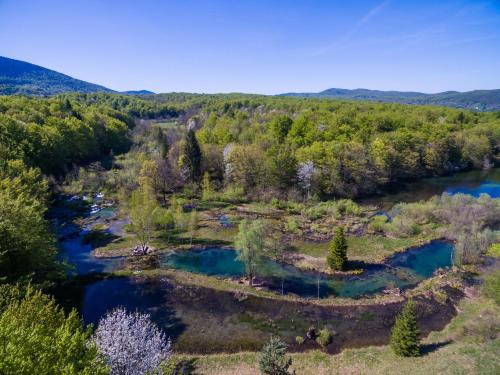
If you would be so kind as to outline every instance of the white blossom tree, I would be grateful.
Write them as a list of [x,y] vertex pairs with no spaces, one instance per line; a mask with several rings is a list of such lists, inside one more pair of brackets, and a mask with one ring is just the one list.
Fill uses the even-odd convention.
[[313,177],[315,172],[314,161],[308,161],[303,163],[299,164],[297,171],[297,176],[299,184],[304,190],[306,193],[307,200],[310,199],[312,187]]
[[103,359],[110,366],[110,375],[129,375],[160,374],[162,363],[171,357],[171,342],[150,319],[150,315],[137,313],[129,313],[123,308],[117,308],[101,319],[93,339]]

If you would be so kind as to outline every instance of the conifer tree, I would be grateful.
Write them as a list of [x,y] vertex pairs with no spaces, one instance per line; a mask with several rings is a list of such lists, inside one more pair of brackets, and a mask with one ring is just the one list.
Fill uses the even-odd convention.
[[329,247],[329,252],[327,258],[327,262],[330,268],[334,271],[340,271],[344,269],[347,261],[347,251],[348,245],[344,233],[344,228],[339,226],[336,230],[334,237]]
[[409,357],[414,357],[420,355],[420,349],[418,336],[419,332],[417,325],[414,302],[410,299],[406,304],[401,312],[398,316],[395,324],[392,330],[390,344],[393,350],[398,356]]
[[201,177],[201,160],[202,156],[200,147],[195,134],[191,128],[187,133],[185,142],[184,151],[184,162],[187,169],[187,176],[190,182],[199,182]]
[[288,370],[292,363],[292,359],[286,356],[286,344],[277,337],[271,337],[269,343],[265,345],[260,354],[259,363],[259,367],[262,374],[267,375],[285,375],[294,374]]

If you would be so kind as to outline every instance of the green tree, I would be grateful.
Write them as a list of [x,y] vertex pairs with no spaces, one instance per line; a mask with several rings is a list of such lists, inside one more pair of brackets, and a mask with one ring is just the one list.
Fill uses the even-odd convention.
[[344,227],[338,227],[335,232],[334,237],[330,244],[329,248],[329,252],[327,256],[327,262],[330,268],[334,271],[339,271],[344,270],[346,265],[347,259],[347,250],[348,248],[347,241],[344,234]]
[[277,337],[272,336],[267,344],[263,348],[259,357],[259,367],[262,374],[267,375],[283,375],[294,374],[290,371],[290,367],[292,364],[292,359],[286,355],[287,345]]
[[27,291],[23,293],[18,288],[3,284],[0,288],[0,374],[33,375],[60,374],[71,375],[93,375],[108,374],[107,370],[98,359],[98,353],[95,345],[89,345],[89,339],[92,333],[92,326],[84,327],[75,310],[66,315],[63,309],[58,306],[53,299],[28,287]]
[[245,264],[246,272],[249,279],[249,285],[252,286],[252,282],[257,268],[261,262],[266,248],[266,231],[264,222],[261,220],[255,220],[251,222],[245,218],[239,225],[239,231],[235,243],[236,248],[239,252],[238,259]]
[[201,163],[202,157],[201,150],[194,131],[191,128],[187,133],[185,141],[184,150],[184,165],[187,169],[187,176],[190,182],[199,182],[201,177]]
[[134,232],[143,252],[150,241],[154,228],[154,222],[155,214],[158,208],[158,204],[154,195],[153,190],[144,178],[137,190],[133,191],[129,203],[129,214],[131,222],[131,230]]
[[46,183],[35,178],[36,174],[31,168],[23,171],[19,170],[18,176],[12,176],[7,172],[0,171],[0,280],[4,277],[8,281],[31,274],[36,282],[46,281],[57,274],[50,273],[57,270],[55,241],[51,233],[50,228],[44,218],[46,207],[43,201],[45,195]]
[[396,320],[396,322],[392,330],[391,335],[390,345],[393,350],[398,356],[411,357],[418,356],[420,355],[419,336],[415,311],[415,306],[413,301],[409,300],[405,305]]

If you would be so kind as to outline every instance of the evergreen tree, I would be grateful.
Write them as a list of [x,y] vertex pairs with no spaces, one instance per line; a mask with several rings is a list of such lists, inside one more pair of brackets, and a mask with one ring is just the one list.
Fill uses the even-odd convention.
[[189,129],[187,133],[185,142],[184,151],[184,162],[187,169],[188,175],[188,179],[192,182],[199,182],[201,177],[201,160],[202,156],[200,147],[195,134],[193,130]]
[[348,245],[344,233],[344,228],[339,226],[336,230],[334,237],[329,247],[329,252],[327,258],[327,262],[331,269],[335,271],[340,271],[344,269],[347,261],[347,251]]
[[419,331],[417,325],[414,303],[411,299],[406,304],[401,312],[398,316],[395,324],[392,330],[390,344],[394,352],[399,356],[412,357],[420,355],[419,338],[418,340]]
[[259,363],[259,367],[262,374],[267,375],[283,375],[294,374],[288,370],[292,363],[292,359],[286,356],[287,345],[277,337],[271,337],[269,343],[265,345],[260,354]]

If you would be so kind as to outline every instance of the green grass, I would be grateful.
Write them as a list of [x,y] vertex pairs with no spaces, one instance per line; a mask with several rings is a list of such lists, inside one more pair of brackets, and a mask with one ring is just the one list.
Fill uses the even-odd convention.
[[[355,260],[361,260],[367,262],[381,262],[387,257],[413,246],[417,246],[430,240],[430,238],[422,237],[396,238],[392,238],[376,235],[367,235],[358,237],[351,236],[347,237],[348,243],[348,258]],[[295,251],[318,258],[326,257],[328,250],[329,242],[317,242],[295,241],[292,244]]]

